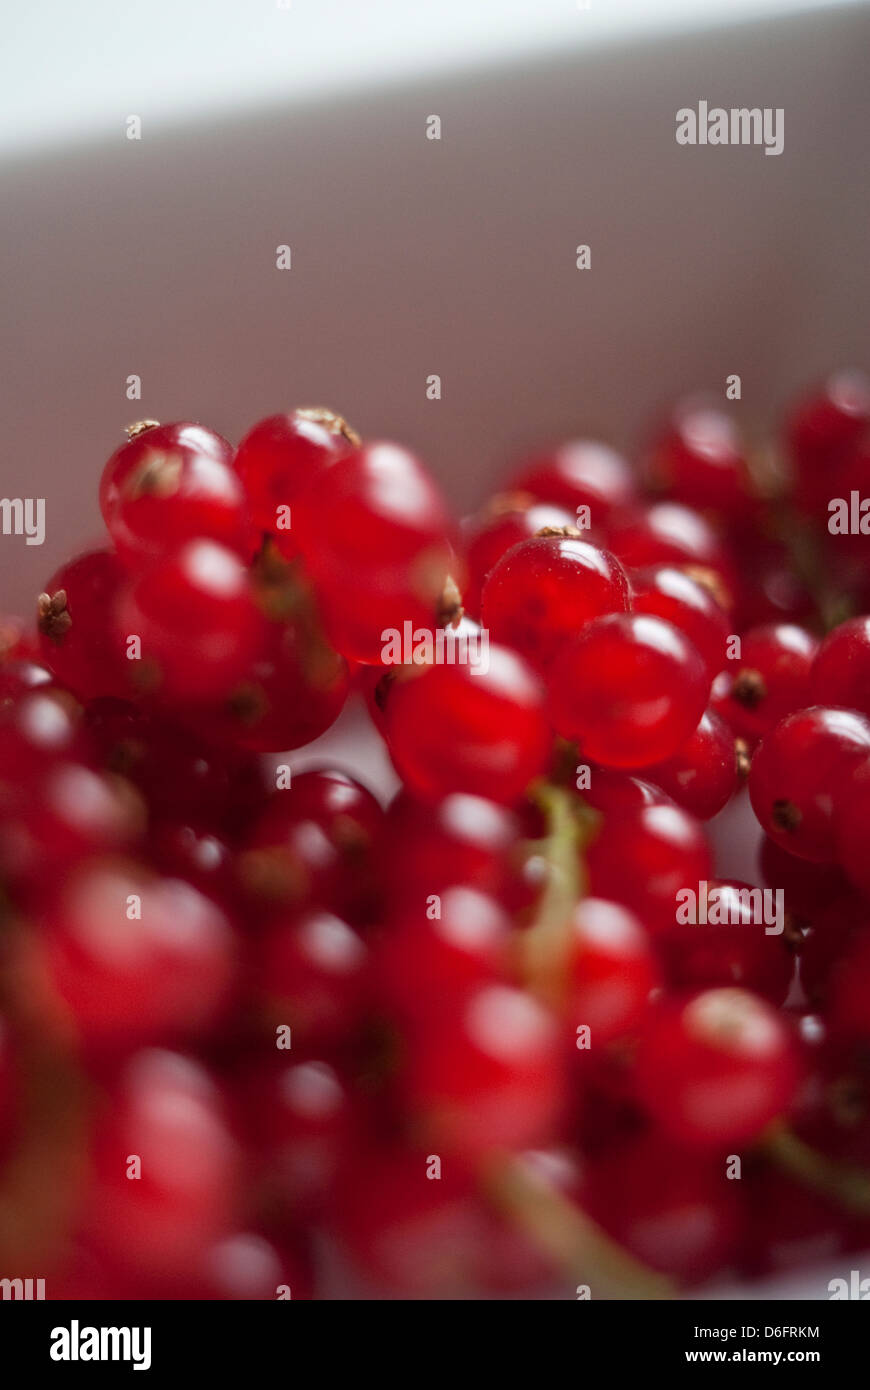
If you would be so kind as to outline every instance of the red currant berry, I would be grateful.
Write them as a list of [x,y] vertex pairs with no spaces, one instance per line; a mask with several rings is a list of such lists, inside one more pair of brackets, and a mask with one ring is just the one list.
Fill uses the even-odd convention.
[[274,415],[260,421],[245,435],[237,449],[234,465],[248,498],[255,528],[274,538],[283,553],[293,555],[292,505],[300,493],[327,468],[359,444],[359,438],[340,416],[324,408],[299,408],[291,413]]
[[675,626],[692,642],[702,657],[712,678],[721,670],[726,658],[726,645],[731,626],[727,613],[708,588],[680,569],[670,565],[660,565],[632,572],[630,576],[631,608],[634,612],[662,618]]
[[151,427],[134,435],[113,454],[106,465],[100,485],[100,506],[109,532],[122,558],[136,564],[159,557],[194,539],[207,538],[247,557],[251,551],[251,531],[244,490],[232,467],[232,448],[222,437],[199,425],[184,422]]
[[734,568],[733,563],[717,533],[700,513],[673,502],[656,502],[618,515],[607,529],[604,538],[606,546],[630,569],[664,565],[686,568],[702,577],[721,593],[723,606],[727,606],[726,598],[734,592]]
[[115,554],[108,550],[96,550],[83,555],[64,566],[53,575],[39,601],[37,618],[42,658],[58,680],[83,700],[101,696],[126,696],[131,690],[130,665],[125,659],[124,648],[114,629],[113,616],[116,603],[125,579],[123,567]]
[[433,666],[413,677],[397,681],[389,697],[387,725],[390,752],[401,776],[416,795],[436,801],[454,792],[465,792],[506,804],[516,802],[534,777],[543,771],[550,749],[550,736],[544,715],[542,687],[522,659],[503,647],[489,645],[487,665]]
[[550,671],[550,709],[553,725],[564,738],[578,741],[582,754],[609,767],[642,767],[671,757],[695,730],[704,711],[710,682],[701,657],[683,634],[666,621],[640,614],[613,614],[592,620],[573,643],[562,648]]
[[227,1000],[235,969],[235,941],[230,925],[218,906],[183,881],[157,878],[136,864],[93,861],[65,882],[44,915],[44,954],[53,986],[69,1010],[85,1043],[108,1046],[194,1037],[214,1024]]
[[[216,1088],[206,1072],[195,1062],[163,1050],[136,1053],[126,1067],[97,1126],[94,1142],[94,1176],[86,1212],[86,1232],[92,1243],[124,1269],[149,1277],[178,1277],[197,1268],[211,1242],[223,1235],[233,1222],[239,1159]],[[138,1170],[135,1176],[130,1166],[136,1159]]]
[[245,674],[218,709],[210,708],[195,712],[199,728],[207,729],[213,742],[261,752],[289,750],[301,747],[319,737],[335,722],[346,701],[350,686],[348,664],[319,634],[300,625],[269,622],[266,627],[260,649]]
[[727,805],[739,786],[739,771],[734,736],[728,725],[711,709],[704,713],[696,730],[669,760],[644,767],[644,775],[670,796],[676,803],[702,820],[709,820]]
[[829,378],[818,392],[807,398],[796,407],[786,424],[785,437],[798,477],[798,495],[802,502],[810,507],[828,500],[831,469],[839,464],[850,447],[856,443],[864,427],[870,420],[870,382],[858,371],[842,371]]
[[421,885],[425,885],[425,896],[453,883],[473,884],[479,891],[500,897],[516,874],[514,855],[520,849],[521,821],[509,808],[473,795],[454,793],[433,805],[418,801],[403,788],[387,809],[377,849],[380,870],[389,888],[390,902],[398,906],[420,906]]
[[582,799],[597,811],[620,814],[624,811],[632,811],[648,806],[673,804],[672,798],[659,787],[652,783],[624,772],[604,767],[595,766],[589,770],[589,788],[582,788]]
[[63,760],[87,761],[91,747],[82,730],[81,707],[66,693],[50,687],[37,687],[20,696],[17,701],[0,709],[0,809],[8,809],[21,803],[22,799],[49,767]]
[[[452,884],[439,892],[438,916],[430,917],[425,894],[421,892],[416,913],[408,909],[394,916],[380,944],[375,965],[376,987],[394,1017],[428,1023],[437,1030],[441,1011],[481,985],[495,982],[506,973],[512,921],[503,908],[490,896],[465,884]],[[418,988],[409,987],[416,980]]]
[[261,644],[264,621],[253,594],[246,568],[234,554],[209,540],[189,542],[176,554],[140,574],[120,597],[116,615],[116,631],[125,645],[132,636],[140,638],[144,681],[153,680],[165,698],[183,700],[217,698],[228,693],[244,675]]
[[15,816],[5,825],[0,848],[0,866],[9,879],[19,886],[25,883],[38,891],[45,887],[49,878],[68,872],[76,862],[90,855],[113,853],[133,848],[144,830],[145,809],[140,797],[123,778],[100,772],[78,761],[54,761],[23,788]]
[[636,493],[631,468],[623,457],[606,444],[593,440],[572,440],[561,444],[552,450],[528,459],[513,475],[512,487],[529,493],[535,498],[564,507],[572,513],[572,521],[576,521],[578,508],[588,507],[592,524],[602,524],[615,512],[632,502]]
[[720,409],[701,400],[687,400],[678,406],[668,427],[654,445],[648,463],[650,479],[654,487],[676,495],[683,504],[734,518],[743,518],[749,499],[749,480],[747,466],[739,431],[733,418]]
[[497,495],[482,514],[469,518],[463,525],[465,558],[468,580],[463,596],[465,609],[476,615],[480,614],[481,591],[488,574],[501,557],[513,546],[536,535],[545,528],[556,530],[575,525],[574,513],[553,503],[535,501],[530,494],[517,493]]
[[715,1147],[755,1140],[770,1123],[785,1113],[794,1099],[802,1073],[796,1046],[787,1023],[767,1002],[740,988],[719,988],[665,1004],[650,1019],[637,1053],[636,1076],[639,1096],[661,1129],[681,1144]]
[[417,457],[397,445],[374,442],[350,453],[318,476],[300,496],[294,511],[293,535],[315,587],[329,638],[342,654],[370,664],[379,664],[389,632],[403,633],[406,621],[414,628],[432,626],[445,588],[451,557],[448,536],[452,524],[442,497]]
[[403,1081],[403,1095],[409,1110],[418,1114],[434,1141],[472,1161],[497,1150],[532,1147],[547,1139],[560,1113],[564,1098],[559,1033],[551,1016],[527,993],[500,985],[487,985],[467,996],[457,1011],[442,1019],[438,1028],[427,1026],[412,1034]]
[[768,912],[760,889],[736,880],[710,879],[706,885],[706,912],[694,914],[698,919],[681,930],[660,939],[659,946],[671,987],[682,992],[730,985],[752,990],[779,1007],[785,1001],[794,973],[794,961],[783,935],[783,923]]
[[870,616],[862,616],[846,621],[829,633],[818,649],[812,669],[810,683],[813,701],[820,704],[840,706],[857,710],[870,717]]
[[858,714],[835,708],[813,707],[790,715],[771,730],[754,754],[748,783],[753,808],[761,825],[776,842],[793,854],[818,862],[830,861],[835,855],[833,817],[851,770],[870,756],[870,722]]
[[204,827],[175,821],[163,821],[152,826],[148,840],[149,858],[164,876],[185,880],[222,907],[236,903],[237,889],[232,851],[225,841]]
[[810,675],[818,645],[817,640],[803,628],[790,624],[775,624],[753,628],[742,637],[740,662],[728,664],[714,683],[713,692],[714,707],[727,721],[734,732],[753,746],[763,735],[788,714],[805,707],[810,703]]
[[631,1032],[640,1024],[646,1012],[650,993],[659,984],[659,971],[646,933],[633,913],[619,904],[589,897],[582,900],[575,910],[571,925],[571,945],[568,965],[567,1012],[573,1027],[584,1025],[590,1029],[593,1049]]
[[0,716],[27,692],[53,685],[53,674],[47,667],[27,656],[21,656],[0,660]]
[[284,905],[318,902],[338,912],[354,912],[371,892],[367,868],[371,848],[379,834],[383,813],[375,797],[356,780],[338,770],[316,769],[295,776],[290,787],[273,793],[247,833],[239,861],[241,881],[253,899]]
[[365,1001],[367,950],[360,936],[341,919],[323,910],[312,910],[294,918],[275,918],[257,941],[254,973],[261,1014],[271,1028],[290,1027],[292,1038],[297,1037],[309,1048],[327,1048],[346,1038],[358,1026]]
[[482,621],[495,641],[511,646],[540,670],[547,667],[562,646],[593,618],[612,612],[624,612],[628,606],[628,582],[621,565],[613,556],[577,538],[561,536],[541,536],[519,543],[501,558],[487,577],[482,596]]
[[322,1218],[334,1196],[344,1153],[353,1141],[351,1102],[345,1083],[333,1066],[318,1060],[277,1060],[245,1072],[239,1080],[239,1105],[246,1133],[251,1139],[254,1176],[281,1208],[306,1221]]
[[627,905],[648,929],[655,933],[673,932],[677,924],[678,892],[689,887],[697,892],[700,881],[710,878],[712,867],[710,848],[700,824],[686,812],[674,805],[658,803],[607,816],[603,826],[586,851],[590,893]]

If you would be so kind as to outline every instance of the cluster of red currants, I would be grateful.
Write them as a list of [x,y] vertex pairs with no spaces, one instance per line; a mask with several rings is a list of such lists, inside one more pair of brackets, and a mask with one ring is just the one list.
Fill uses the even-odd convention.
[[[48,1297],[295,1298],[374,1288],[398,1297],[541,1291],[649,1297],[727,1274],[757,1275],[870,1244],[870,623],[870,548],[859,526],[870,490],[870,386],[843,373],[792,411],[776,449],[748,452],[730,414],[705,401],[683,402],[650,441],[637,472],[604,443],[573,440],[523,462],[504,490],[459,528],[419,459],[395,443],[364,443],[335,412],[314,407],[262,420],[236,448],[201,425],[140,422],[106,465],[99,495],[110,543],[64,564],[39,597],[35,631],[11,619],[0,627],[0,1239],[2,1270],[46,1277]],[[331,727],[352,691],[363,695],[403,785],[387,808],[351,775],[333,768],[299,773],[262,755],[302,748]],[[745,781],[763,832],[755,884],[716,875]],[[845,499],[853,530],[828,527],[832,499]],[[719,908],[687,920],[677,910],[688,894]],[[759,909],[769,895],[785,904],[774,918]],[[715,834],[703,825],[736,800]]]

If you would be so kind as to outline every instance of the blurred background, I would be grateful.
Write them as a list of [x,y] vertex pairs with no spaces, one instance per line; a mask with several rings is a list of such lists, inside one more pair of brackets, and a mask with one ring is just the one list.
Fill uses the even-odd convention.
[[[400,0],[149,0],[148,4],[71,6],[55,0],[18,7],[5,18],[0,130],[4,307],[3,494],[47,497],[47,537],[41,549],[8,537],[0,545],[4,603],[23,610],[58,560],[97,531],[96,485],[102,465],[132,418],[199,418],[235,439],[260,415],[300,403],[334,404],[364,433],[399,437],[417,448],[447,483],[459,509],[483,497],[510,450],[550,436],[591,429],[630,447],[657,404],[740,373],[746,426],[763,429],[795,388],[836,363],[866,363],[868,185],[866,179],[868,6],[751,1],[668,0],[655,6],[611,0],[451,0],[413,8]],[[675,111],[699,102],[785,108],[785,151],[775,158],[758,147],[685,148],[675,144]],[[291,246],[292,269],[276,269],[277,246]],[[591,270],[577,271],[575,248],[590,246]],[[441,376],[442,399],[427,400],[427,376]],[[441,118],[441,140],[426,139],[428,116]],[[129,376],[141,378],[141,400],[126,399]],[[141,140],[128,139],[128,117],[140,117]]]

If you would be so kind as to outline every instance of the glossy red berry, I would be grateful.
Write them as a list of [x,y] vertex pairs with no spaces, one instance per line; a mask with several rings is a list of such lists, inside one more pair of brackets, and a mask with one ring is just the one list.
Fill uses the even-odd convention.
[[551,502],[537,502],[528,492],[498,495],[489,508],[463,522],[464,555],[468,581],[461,597],[467,611],[479,617],[482,587],[491,569],[511,547],[538,534],[544,528],[560,529],[577,524],[574,512]]
[[247,570],[233,553],[209,540],[191,541],[177,553],[142,572],[120,596],[115,617],[116,632],[124,644],[137,637],[141,645],[140,684],[156,689],[165,699],[190,700],[225,697],[243,677],[261,645],[264,621],[254,596]]
[[20,695],[18,699],[0,708],[0,807],[9,808],[20,804],[27,791],[49,768],[63,760],[87,762],[91,749],[82,727],[81,708],[70,695],[52,687],[38,686]]
[[644,776],[668,794],[676,803],[702,820],[709,820],[725,807],[738,788],[740,780],[740,766],[733,733],[725,722],[711,709],[704,713],[695,731],[669,760],[644,767]]
[[572,917],[566,1006],[565,1011],[573,1028],[583,1026],[590,1028],[592,1050],[633,1031],[645,1016],[651,991],[659,984],[659,972],[647,934],[633,913],[620,904],[588,896],[579,903]]
[[661,565],[678,566],[696,572],[720,591],[725,605],[729,602],[734,590],[734,571],[733,562],[717,533],[700,513],[677,503],[668,501],[652,503],[619,514],[606,529],[604,541],[628,569],[635,569]]
[[130,666],[114,626],[115,606],[126,577],[124,569],[115,553],[109,550],[96,550],[85,554],[63,566],[52,576],[39,600],[37,620],[42,658],[58,680],[83,700],[106,696],[124,697],[131,693]]
[[[778,1006],[784,1004],[794,973],[794,962],[785,933],[786,923],[774,896],[763,896],[761,889],[737,880],[709,879],[703,892],[702,904],[696,900],[691,921],[679,930],[660,939],[659,948],[671,988],[684,992],[723,986],[736,986],[754,991]],[[694,892],[702,898],[699,885]]]
[[797,856],[823,863],[835,857],[833,816],[851,771],[870,756],[870,722],[861,715],[846,710],[816,706],[790,715],[768,733],[753,757],[748,785],[754,811],[764,829],[776,842]]
[[337,911],[354,913],[369,896],[371,850],[380,832],[383,813],[376,798],[354,778],[336,769],[313,769],[293,777],[289,787],[273,792],[246,833],[238,865],[241,881],[254,902],[284,906],[315,902]]
[[842,371],[831,376],[816,393],[806,398],[795,408],[786,424],[785,437],[798,478],[798,496],[808,507],[827,501],[832,467],[836,468],[850,447],[855,444],[863,429],[870,420],[870,382],[858,371]]
[[817,639],[803,628],[792,624],[772,624],[751,629],[742,637],[740,658],[722,663],[724,668],[713,686],[713,706],[727,721],[736,735],[746,740],[751,746],[785,716],[814,702],[811,693],[811,672],[818,647]]
[[672,565],[660,565],[630,572],[631,611],[661,618],[673,624],[691,641],[702,657],[712,678],[722,669],[726,659],[726,643],[732,627],[727,612],[716,599],[710,589],[684,571]]
[[433,804],[419,801],[403,788],[392,801],[385,815],[377,847],[377,859],[393,905],[419,906],[429,893],[437,893],[446,885],[457,883],[473,884],[478,890],[500,898],[516,875],[515,853],[521,849],[522,820],[507,807],[474,795],[454,793]]
[[319,737],[337,720],[351,688],[347,661],[333,650],[315,627],[305,624],[269,622],[265,628],[259,650],[240,679],[219,705],[193,713],[199,730],[207,730],[212,742],[261,752],[290,750],[300,747]]
[[562,646],[593,618],[612,612],[624,612],[629,605],[628,582],[623,568],[613,556],[584,541],[568,536],[540,536],[520,543],[505,554],[492,569],[482,591],[482,623],[495,641],[512,647],[536,667],[545,670]]
[[42,892],[53,878],[70,872],[77,862],[93,855],[133,850],[142,837],[146,813],[141,799],[126,780],[70,759],[50,763],[20,788],[15,813],[4,826],[0,842],[0,868],[10,882]]
[[[456,882],[438,892],[437,913],[433,911],[428,885],[422,885],[416,910],[409,903],[403,911],[394,915],[382,938],[375,962],[376,988],[394,1016],[437,1029],[441,1013],[480,985],[497,982],[507,974],[512,920],[494,898],[472,886]],[[419,982],[417,989],[408,989],[411,980]]]
[[406,621],[414,628],[434,626],[451,562],[449,539],[451,521],[444,501],[420,461],[408,451],[392,443],[371,443],[350,453],[316,477],[300,496],[294,511],[293,536],[314,585],[329,639],[342,654],[367,663],[379,664],[389,632],[403,632]]
[[870,616],[861,616],[846,621],[829,633],[817,650],[810,678],[812,701],[819,704],[840,706],[857,710],[870,718]]
[[198,1269],[208,1247],[234,1225],[238,1175],[238,1152],[228,1127],[225,1111],[213,1081],[199,1064],[175,1054],[158,1050],[136,1053],[125,1067],[98,1120],[93,1145],[94,1174],[86,1208],[86,1234],[94,1246],[124,1269],[151,1278],[180,1277]]
[[227,441],[201,425],[184,422],[155,426],[137,433],[116,451],[105,466],[100,486],[100,503],[103,517],[117,549],[126,562],[137,566],[169,552],[194,539],[207,538],[247,557],[252,551],[252,537],[246,499],[240,480],[232,468],[232,450]]
[[236,945],[230,923],[217,905],[184,881],[156,877],[134,863],[92,861],[64,883],[46,911],[42,925],[45,960],[51,984],[71,1014],[78,1033],[87,1044],[108,1047],[196,1037],[214,1025],[226,1003],[235,972]]
[[459,1009],[444,1016],[437,1028],[427,1027],[415,1031],[409,1043],[401,1090],[409,1111],[418,1114],[433,1142],[474,1161],[493,1151],[535,1146],[550,1134],[561,1109],[564,1094],[558,1031],[552,1017],[527,993],[498,984],[486,986],[466,996]]
[[276,414],[259,421],[243,438],[236,453],[234,465],[248,499],[253,523],[257,530],[273,537],[284,554],[295,555],[292,507],[299,494],[327,468],[359,444],[359,439],[342,418],[327,408],[298,408],[289,414]]
[[701,826],[692,816],[675,805],[658,803],[608,816],[586,851],[590,893],[628,905],[648,930],[654,933],[673,932],[677,924],[677,893],[689,887],[697,893],[699,883],[712,875],[711,851]]
[[414,793],[427,800],[438,800],[454,792],[464,792],[506,804],[516,802],[533,778],[543,772],[550,749],[550,737],[543,709],[543,690],[524,660],[507,649],[491,644],[486,665],[436,665],[411,678],[397,681],[389,697],[387,728],[390,752],[400,774]]
[[238,1104],[244,1130],[251,1143],[251,1165],[254,1176],[271,1199],[296,1220],[321,1219],[333,1199],[345,1152],[353,1142],[352,1104],[347,1085],[335,1067],[322,1060],[298,1059],[279,1053],[264,1064],[244,1070],[239,1079]]
[[155,867],[165,876],[184,880],[223,907],[235,906],[238,897],[233,852],[225,840],[205,827],[180,821],[162,821],[152,826],[148,838],[148,854]]
[[576,522],[578,508],[588,508],[592,526],[601,525],[616,511],[627,506],[634,500],[635,490],[631,469],[625,459],[611,447],[598,440],[568,440],[549,451],[527,459],[512,476],[512,487],[529,493],[538,499],[565,507],[573,514],[572,519]]
[[0,660],[0,713],[10,708],[25,694],[29,691],[52,685],[54,681],[53,674],[48,667],[28,656],[22,655]]
[[589,787],[578,788],[584,801],[598,811],[619,814],[640,809],[647,806],[673,804],[673,799],[658,786],[643,779],[622,771],[595,765],[589,769]]
[[654,444],[648,462],[648,473],[654,487],[677,496],[683,504],[737,519],[745,514],[749,500],[749,477],[743,446],[735,420],[724,411],[703,400],[688,400],[678,406],[668,427]]
[[698,726],[709,692],[709,676],[696,649],[677,628],[662,619],[634,614],[613,614],[592,620],[573,643],[562,648],[550,671],[550,713],[554,727],[563,737],[577,741],[582,755],[611,767],[641,767],[671,757]]
[[725,1145],[752,1142],[774,1120],[788,1111],[802,1076],[796,1046],[787,1023],[769,1003],[742,989],[722,987],[664,1004],[651,1018],[640,1043],[636,1062],[638,1095],[661,1129],[680,1143],[715,1148]]
[[259,937],[256,947],[254,970],[259,1013],[267,1029],[290,1028],[290,1037],[310,1048],[327,1048],[346,1038],[359,1024],[365,999],[367,950],[360,936],[343,920],[323,910],[313,909],[295,917],[276,917]]

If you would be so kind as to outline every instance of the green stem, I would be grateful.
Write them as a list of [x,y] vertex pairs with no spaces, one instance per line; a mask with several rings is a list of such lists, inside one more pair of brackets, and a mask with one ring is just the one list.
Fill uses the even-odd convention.
[[566,1196],[531,1170],[518,1156],[506,1156],[495,1161],[486,1176],[485,1188],[492,1201],[546,1254],[577,1283],[587,1285],[593,1298],[659,1300],[674,1298],[678,1290],[669,1279],[645,1266],[612,1240],[599,1226]]
[[532,924],[523,932],[521,940],[522,970],[529,987],[553,1006],[558,1007],[564,994],[565,968],[571,940],[571,918],[575,907],[586,891],[586,875],[581,853],[598,819],[573,792],[551,784],[542,784],[537,790],[534,798],[546,816],[547,830],[545,837],[530,846],[531,851],[543,860],[546,867],[546,877]]
[[849,1211],[865,1215],[870,1214],[870,1174],[858,1166],[829,1159],[799,1138],[791,1129],[784,1125],[776,1128],[763,1140],[762,1149],[774,1163],[800,1182]]
[[[611,1239],[580,1207],[514,1155],[500,1155],[488,1167],[483,1178],[485,1193],[550,1259],[579,1283],[588,1285],[593,1297],[654,1300],[673,1297],[676,1291],[671,1281],[642,1264]],[[533,796],[546,818],[546,835],[529,846],[530,852],[545,862],[546,876],[533,921],[520,935],[522,973],[528,987],[558,1012],[564,1007],[574,910],[587,889],[583,850],[598,825],[598,817],[573,790],[543,782]]]

